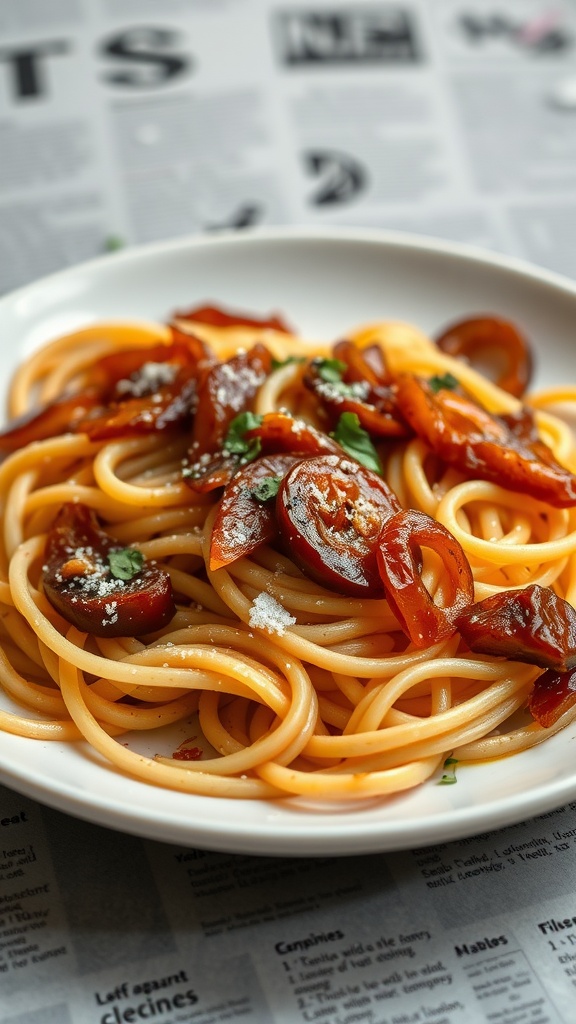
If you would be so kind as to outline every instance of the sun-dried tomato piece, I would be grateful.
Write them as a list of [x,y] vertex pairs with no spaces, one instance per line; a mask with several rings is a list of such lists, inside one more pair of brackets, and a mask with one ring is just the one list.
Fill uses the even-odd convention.
[[294,418],[286,413],[272,412],[264,415],[259,425],[247,431],[245,436],[248,441],[258,439],[260,443],[260,449],[263,454],[275,454],[283,452],[304,455],[320,455],[324,453],[342,454],[341,446],[334,440],[326,434],[302,420]]
[[265,346],[257,344],[248,351],[241,353],[226,361],[210,367],[198,382],[198,402],[192,434],[190,461],[195,462],[206,453],[216,453],[222,446],[231,421],[240,413],[251,408],[256,393],[272,369],[272,356]]
[[100,389],[104,400],[108,403],[121,401],[128,397],[143,397],[153,394],[159,385],[173,379],[179,368],[196,365],[198,358],[187,343],[175,342],[171,344],[160,343],[153,345],[115,351],[95,361],[90,368],[90,384]]
[[534,411],[528,407],[524,406],[514,412],[501,414],[499,418],[520,445],[529,449],[533,454],[543,465],[555,470],[559,468],[562,473],[567,473],[576,483],[576,478],[563,468],[559,467],[549,447],[539,438],[534,416]]
[[90,412],[101,409],[102,403],[100,395],[95,388],[74,395],[66,396],[49,403],[38,410],[34,410],[14,419],[0,431],[0,451],[13,452],[31,443],[75,431],[80,423]]
[[171,755],[173,760],[188,761],[197,761],[202,759],[203,753],[202,748],[195,746],[188,747],[181,744]]
[[224,491],[213,526],[210,548],[210,569],[217,569],[249,554],[262,544],[272,542],[277,536],[277,529],[274,498],[281,480],[287,472],[301,457],[297,455],[278,454],[260,458],[239,470]]
[[397,401],[402,414],[417,434],[424,439],[436,455],[465,473],[532,496],[555,507],[566,507],[576,504],[576,477],[557,462],[549,448],[540,440],[528,440],[525,413],[515,423],[513,417],[492,415],[469,397],[444,386],[434,390],[427,381],[410,374],[403,374],[398,379]]
[[[195,369],[191,367],[174,368],[175,372],[169,383],[156,384],[154,390],[142,397],[127,397],[123,400],[111,402],[103,412],[96,410],[79,421],[76,427],[76,431],[86,433],[91,440],[105,440],[122,437],[159,432],[187,422],[191,417],[196,406],[197,396]],[[169,368],[173,364],[163,363],[153,365]],[[157,380],[168,380],[169,378],[158,375]]]
[[196,399],[195,379],[198,372],[216,360],[205,342],[181,332],[183,340],[116,351],[100,358],[90,366],[90,386],[75,394],[66,394],[39,410],[26,414],[9,424],[0,434],[0,450],[12,451],[28,443],[67,432],[86,433],[92,439],[97,440],[158,431],[186,421],[194,410]]
[[[408,437],[412,432],[398,410],[396,399],[396,385],[380,383],[373,369],[363,356],[362,351],[348,342],[342,342],[333,349],[340,354],[334,360],[314,359],[308,365],[302,381],[313,393],[333,426],[343,412],[350,412],[356,414],[362,427],[375,439]],[[341,376],[334,366],[341,362]]]
[[[262,455],[292,454],[302,456],[326,453],[342,454],[342,447],[332,438],[303,421],[284,413],[271,412],[262,416],[246,413],[232,419],[222,448],[213,453],[205,453],[189,465],[184,472],[184,477],[189,487],[197,493],[207,493],[219,487],[226,487],[246,462]],[[240,437],[243,444],[236,444],[228,449],[230,433],[243,418],[257,421],[254,426],[243,426]]]
[[493,316],[481,316],[461,320],[450,325],[436,338],[436,344],[445,353],[456,358],[461,358],[487,376],[490,365],[495,371],[490,375],[502,389],[517,397],[521,397],[527,390],[532,374],[532,357],[529,342],[512,322],[502,318]]
[[[474,583],[471,569],[461,545],[443,525],[425,513],[416,510],[403,509],[386,521],[380,534],[377,560],[388,603],[410,640],[418,647],[424,647],[450,637],[456,630],[455,622],[459,614],[473,601]],[[450,590],[447,603],[443,606],[437,605],[423,583],[421,575],[421,551],[422,547],[432,549],[442,560]]]
[[235,456],[219,451],[212,454],[206,453],[195,462],[190,463],[183,469],[183,478],[190,489],[197,494],[206,494],[228,485],[240,467],[239,459]]
[[258,329],[271,329],[289,334],[294,333],[282,318],[277,315],[261,318],[225,310],[217,306],[209,305],[202,305],[185,310],[178,310],[173,315],[173,320],[192,321],[216,327],[234,327],[238,326],[251,327]]
[[[102,530],[93,511],[83,504],[70,502],[63,505],[48,535],[45,553],[45,564],[42,577],[44,590],[49,601],[66,620],[82,631],[95,636],[138,636],[157,631],[169,622],[176,611],[169,575],[155,566],[146,564],[135,549],[123,549]],[[117,567],[128,562],[128,569]]]
[[542,673],[536,680],[528,704],[528,708],[534,719],[544,728],[548,728],[555,724],[558,719],[576,703],[576,668],[565,672],[559,672],[554,669],[549,669]]
[[276,515],[283,545],[305,574],[337,592],[353,595],[376,596],[382,593],[382,584],[378,572],[376,556],[379,535],[384,523],[400,506],[396,496],[379,476],[350,459],[337,455],[331,454],[300,460],[283,478],[276,501]]
[[533,584],[523,589],[500,592],[470,606],[458,617],[457,627],[469,648],[478,653],[494,655],[553,669],[557,672],[564,672],[576,666],[576,612],[570,603],[560,597],[550,588]]

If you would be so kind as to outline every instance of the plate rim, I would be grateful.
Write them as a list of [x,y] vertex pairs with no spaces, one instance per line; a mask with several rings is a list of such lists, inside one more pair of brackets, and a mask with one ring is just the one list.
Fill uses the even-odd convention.
[[490,249],[471,243],[439,238],[422,233],[383,228],[358,228],[334,225],[315,226],[294,224],[274,226],[262,226],[235,231],[230,230],[206,234],[192,233],[181,237],[128,246],[124,249],[102,254],[58,270],[0,295],[0,306],[15,302],[27,294],[69,278],[85,274],[104,272],[115,264],[130,263],[172,253],[182,253],[199,249],[252,244],[267,243],[338,242],[368,244],[427,253],[435,253],[492,268],[496,267],[576,295],[576,280],[551,269],[542,267],[526,258]]

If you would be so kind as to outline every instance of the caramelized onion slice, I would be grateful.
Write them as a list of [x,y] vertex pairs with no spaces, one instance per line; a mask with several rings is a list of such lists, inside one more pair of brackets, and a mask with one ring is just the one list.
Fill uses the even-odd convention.
[[382,350],[379,345],[373,344],[362,348],[354,342],[345,339],[335,343],[332,349],[334,358],[346,364],[345,380],[350,382],[355,381],[365,381],[374,386],[390,384],[392,380],[387,368]]
[[26,413],[12,420],[0,433],[0,451],[13,452],[31,443],[75,431],[82,420],[90,413],[101,408],[101,399],[98,391],[93,389],[75,395],[65,396],[47,404],[40,409]]
[[135,554],[135,549],[122,549],[101,529],[93,511],[83,504],[70,502],[63,505],[48,535],[43,572],[43,587],[49,601],[62,617],[82,631],[95,636],[138,636],[157,631],[169,622],[176,612],[169,574],[146,562],[128,578],[119,578],[113,574],[114,555],[127,551]]
[[485,315],[461,320],[450,325],[436,338],[436,344],[445,353],[456,358],[463,358],[473,367],[492,379],[500,388],[519,398],[527,391],[532,375],[532,357],[529,342],[513,323],[503,318]]
[[[455,622],[458,616],[473,600],[474,586],[471,568],[460,544],[444,526],[426,514],[417,510],[405,509],[396,513],[385,523],[380,536],[377,559],[388,603],[411,641],[418,647],[427,646],[449,637],[456,631]],[[442,607],[436,604],[424,584],[421,575],[421,547],[430,548],[440,557],[446,571],[450,587],[449,603]]]
[[554,459],[553,452],[526,426],[527,410],[519,417],[494,416],[469,397],[443,386],[436,392],[426,380],[411,374],[403,374],[398,379],[397,399],[400,411],[416,433],[423,438],[437,456],[466,474],[530,495],[555,507],[567,507],[576,504],[576,477]]
[[228,311],[216,305],[200,305],[184,310],[178,310],[173,315],[174,320],[191,321],[221,328],[242,326],[247,327],[252,327],[258,330],[270,329],[289,334],[295,333],[280,316],[274,314],[267,317],[255,317],[232,311]]

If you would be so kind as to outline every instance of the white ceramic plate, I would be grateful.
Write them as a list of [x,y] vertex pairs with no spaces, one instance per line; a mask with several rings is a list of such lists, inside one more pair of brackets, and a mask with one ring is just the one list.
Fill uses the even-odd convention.
[[[265,314],[277,309],[306,336],[332,338],[363,322],[381,318],[408,319],[431,333],[454,318],[489,311],[512,318],[532,339],[538,353],[538,384],[576,378],[576,284],[518,262],[451,244],[394,234],[291,229],[188,240],[119,253],[45,279],[0,300],[0,379],[5,380],[17,360],[54,335],[103,318],[165,318],[175,308],[211,300],[236,309]],[[333,806],[314,806],[300,802],[239,802],[184,795],[151,787],[122,776],[79,745],[49,744],[4,734],[0,739],[0,782],[40,801],[96,823],[156,839],[221,850],[259,854],[336,855],[422,846],[507,825],[576,798],[576,725],[537,748],[497,763],[458,769],[458,784],[446,787],[431,782],[410,793],[388,800]]]

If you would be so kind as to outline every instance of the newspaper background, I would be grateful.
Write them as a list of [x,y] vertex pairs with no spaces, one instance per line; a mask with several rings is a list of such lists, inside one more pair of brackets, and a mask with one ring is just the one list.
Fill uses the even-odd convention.
[[[394,3],[244,0],[0,0],[0,293],[55,270],[124,245],[201,232],[288,223],[384,226],[480,244],[576,277],[576,4],[559,0],[437,0]],[[222,1021],[399,1024],[483,1024],[571,1024],[576,1018],[576,804],[496,833],[400,854],[313,860],[239,857],[143,841],[78,821],[0,787],[0,1024],[115,1024],[152,1019],[160,1024]]]

